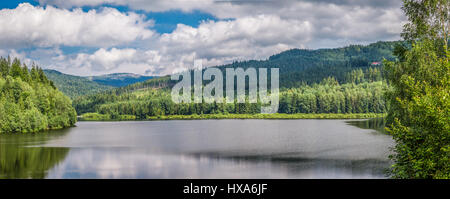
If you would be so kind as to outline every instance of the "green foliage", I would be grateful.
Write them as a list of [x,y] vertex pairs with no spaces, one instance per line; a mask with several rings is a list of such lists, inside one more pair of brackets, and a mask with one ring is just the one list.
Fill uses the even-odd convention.
[[[372,80],[369,81],[382,81],[381,69],[381,65],[372,65],[372,62],[379,62],[384,59],[394,60],[393,51],[395,46],[403,45],[405,43],[398,41],[396,42],[378,42],[366,46],[360,45],[352,45],[347,47],[332,49],[322,49],[316,50],[294,49],[290,50],[271,56],[268,60],[235,62],[231,64],[220,66],[215,66],[224,72],[226,68],[236,68],[240,67],[245,69],[250,67],[259,68],[267,68],[278,67],[280,70],[280,88],[294,88],[303,86],[305,84],[312,84],[321,82],[324,78],[333,77],[341,84],[348,83],[353,83],[357,84],[362,82],[363,78]],[[86,78],[68,75],[52,70],[45,70],[46,75],[54,82],[56,87],[73,99],[83,95],[90,95],[110,89],[111,88],[94,82],[94,81],[120,86],[131,82],[140,81],[150,77],[138,76],[132,77],[128,74],[113,74]],[[134,90],[153,88],[169,88],[175,84],[175,81],[171,81],[169,76],[165,76],[129,85],[108,91],[114,95],[119,95],[124,92],[130,92]],[[369,74],[377,75],[370,77],[365,77]],[[352,72],[356,74],[348,74]]]
[[411,48],[398,47],[395,53],[400,59],[395,62],[385,61],[387,79],[392,88],[386,93],[390,105],[387,118],[388,130],[396,141],[395,154],[391,157],[395,162],[391,171],[393,178],[450,178],[450,101],[449,97],[450,89],[450,66],[448,60],[450,53],[448,49],[449,23],[448,25],[450,4],[449,0],[404,0],[403,9],[410,22],[405,25],[402,35],[405,39],[410,41]]
[[[136,116],[133,119],[146,119],[149,117],[154,117],[172,115],[191,115],[214,114],[256,114],[261,112],[261,103],[236,103],[225,103],[225,98],[222,103],[185,103],[177,104],[173,103],[169,89],[159,89],[152,87],[144,88],[140,88],[144,83],[139,84],[113,90],[93,95],[83,96],[74,100],[73,104],[76,109],[78,114],[91,113],[97,113],[102,115],[83,115],[91,120],[103,120],[107,119],[120,120],[126,115]],[[290,114],[301,113],[383,113],[386,108],[383,96],[386,85],[381,81],[375,81],[381,74],[375,74],[374,69],[370,68],[365,71],[360,70],[362,76],[358,79],[358,84],[352,83],[348,83],[340,85],[337,80],[331,77],[324,79],[321,83],[310,85],[304,85],[297,88],[283,89],[280,94],[280,98],[279,113],[286,113]],[[160,80],[151,80],[153,86]],[[145,85],[151,85],[147,81]]]
[[297,88],[288,89],[280,94],[280,103],[279,112],[282,113],[381,113],[385,112],[386,107],[383,95],[387,87],[385,83],[381,81],[373,82],[366,82],[359,84],[350,83],[339,85],[335,80],[325,79],[322,83],[309,86],[307,85]]
[[388,123],[391,124],[388,130],[393,136],[397,144],[395,148],[396,154],[392,157],[396,163],[393,168],[393,176],[397,178],[450,178],[450,161],[449,157],[450,153],[450,95],[450,74],[448,58],[437,56],[436,49],[432,42],[424,41],[413,45],[412,49],[405,54],[406,62],[387,62],[386,67],[388,71],[390,83],[393,87],[387,95],[390,100],[391,106],[388,116]]
[[132,120],[136,120],[136,116],[132,115],[112,115],[108,114],[90,113],[86,113],[82,115],[81,120],[86,121],[119,121]]
[[412,41],[425,39],[428,40],[434,40],[437,38],[442,38],[442,40],[446,45],[449,38],[449,22],[450,4],[448,0],[404,0],[404,3],[402,9],[405,13],[408,19],[409,23],[405,24],[403,32],[402,37],[406,40]]
[[364,71],[371,67],[381,71],[381,65],[372,65],[372,62],[380,62],[384,59],[390,60],[394,60],[393,51],[396,46],[405,43],[397,40],[396,42],[377,42],[366,46],[360,45],[352,45],[347,47],[331,49],[308,50],[304,49],[292,49],[270,57],[268,60],[235,62],[235,63],[217,67],[221,69],[241,67],[245,69],[249,67],[260,68],[270,68],[274,67],[280,69],[280,87],[285,88],[293,88],[301,86],[305,83],[310,84],[321,82],[324,78],[333,77],[341,84],[348,82],[348,73],[356,69],[360,69]]
[[54,82],[56,87],[65,94],[73,99],[80,96],[92,94],[97,93],[108,90],[112,88],[111,86],[103,85],[93,81],[89,80],[88,78],[75,76],[64,74],[54,70],[44,70],[45,75],[53,82]]
[[[169,115],[149,116],[145,119],[150,120],[187,120],[210,119],[353,119],[376,118],[383,117],[384,114],[369,113],[347,114],[304,114],[300,113],[296,114],[283,114],[277,113],[275,114],[205,114],[199,115],[195,114],[191,115]],[[81,120],[88,121],[114,121],[117,119],[112,119],[110,115],[106,115],[95,113],[86,113],[81,116]],[[123,116],[128,119],[121,119],[124,120],[133,120],[133,116]]]
[[0,58],[0,65],[3,71],[0,80],[0,133],[15,133],[20,132],[25,133],[36,132],[49,129],[57,129],[74,125],[76,122],[76,113],[71,104],[70,99],[57,90],[54,86],[52,82],[48,80],[41,69],[34,66],[29,72],[25,65],[21,66],[20,62],[17,58],[11,63],[9,59]]
[[[225,68],[241,68],[246,69],[250,67],[257,68],[280,68],[280,88],[294,88],[309,84],[320,83],[324,78],[333,77],[341,84],[348,83],[350,78],[362,78],[361,73],[359,77],[349,77],[349,73],[357,69],[361,69],[365,74],[370,73],[377,74],[377,76],[373,76],[371,81],[378,81],[382,80],[381,69],[381,65],[377,64],[373,65],[372,62],[380,62],[384,59],[390,60],[394,60],[393,51],[396,46],[405,45],[402,41],[394,42],[377,42],[366,46],[360,45],[352,45],[347,47],[331,49],[308,50],[304,49],[292,49],[272,56],[267,60],[258,60],[242,61],[216,67],[220,69],[225,74]],[[150,88],[167,88],[173,86],[176,82],[170,80],[169,76],[159,77],[142,82],[126,86],[119,89],[115,89],[116,94],[132,90]],[[352,83],[358,83],[362,79],[356,80]],[[224,83],[227,77],[224,77]]]

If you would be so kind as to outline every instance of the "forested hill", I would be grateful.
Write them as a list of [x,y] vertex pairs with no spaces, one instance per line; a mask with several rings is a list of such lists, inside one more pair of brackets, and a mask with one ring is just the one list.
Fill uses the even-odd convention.
[[[244,61],[216,67],[222,70],[239,67],[246,68],[253,67],[257,68],[262,67],[267,68],[276,67],[280,68],[280,84],[282,91],[280,98],[280,113],[381,113],[385,111],[385,104],[382,96],[386,85],[382,82],[381,63],[383,59],[394,60],[392,52],[396,44],[401,42],[378,42],[367,46],[355,45],[333,49],[308,50],[292,49],[272,56],[266,60],[260,61]],[[130,85],[93,95],[84,96],[75,100],[73,104],[79,114],[88,113],[98,113],[109,119],[122,119],[126,117],[137,119],[144,119],[150,116],[167,115],[178,115],[224,113],[254,113],[258,111],[260,104],[229,104],[225,105],[193,104],[176,105],[171,102],[170,93],[168,89],[177,82],[171,81],[169,76],[165,76]]]
[[45,75],[52,81],[53,81],[56,87],[65,94],[73,99],[79,96],[84,95],[92,94],[111,89],[113,88],[112,86],[104,85],[98,83],[90,80],[88,78],[64,74],[58,71],[54,70],[44,70]]
[[43,71],[47,77],[54,82],[55,86],[65,94],[73,99],[80,96],[93,94],[112,89],[116,87],[121,87],[136,83],[146,81],[155,77],[149,76],[145,76],[129,73],[118,73],[96,76],[83,77],[65,74],[55,70],[50,70],[48,69]]
[[15,133],[20,132],[25,133],[42,131],[43,130],[64,128],[75,124],[77,119],[75,110],[72,106],[71,100],[56,88],[52,81],[48,80],[43,71],[43,70],[34,66],[29,70],[25,64],[21,64],[20,60],[14,59],[12,62],[11,59],[0,58],[0,133]]
[[[301,49],[292,49],[272,56],[265,60],[255,61],[257,60],[244,61],[220,66],[216,66],[224,72],[226,68],[235,68],[240,67],[244,68],[255,67],[269,68],[276,67],[280,68],[280,87],[285,88],[294,88],[302,86],[306,84],[310,85],[314,83],[320,83],[324,78],[333,77],[340,83],[355,81],[350,79],[349,74],[357,69],[361,69],[362,71],[369,72],[371,68],[381,72],[381,63],[383,59],[394,60],[395,58],[392,53],[395,46],[404,42],[400,41],[393,41],[391,42],[378,42],[368,45],[353,45],[346,47],[330,49],[309,50]],[[125,92],[147,88],[159,88],[170,87],[176,83],[170,80],[170,76],[166,76],[157,78],[115,89],[112,91],[119,94]]]
[[[280,68],[280,86],[283,88],[294,88],[307,84],[318,83],[328,77],[333,77],[340,83],[348,82],[348,73],[356,69],[361,69],[365,71],[370,68],[376,68],[381,71],[381,62],[383,59],[394,60],[392,52],[396,44],[402,44],[401,40],[392,42],[379,42],[368,45],[353,45],[341,48],[313,50],[299,49],[293,49],[271,56],[266,60],[254,60],[238,62],[220,66],[215,66],[224,71],[227,68],[235,68],[240,67],[244,68],[253,67],[257,68],[261,67],[266,68],[276,67]],[[119,93],[146,88],[159,88],[170,87],[177,82],[171,81],[169,76],[159,77],[143,76],[126,73],[119,73],[100,76],[80,77],[63,74],[57,71],[51,70],[45,70],[46,75],[51,79],[60,90],[73,99],[79,96],[93,94],[108,90],[113,87],[121,87],[112,90],[112,92]]]
[[392,42],[378,42],[368,45],[353,45],[346,47],[330,49],[320,49],[316,50],[296,49],[289,50],[272,56],[267,60],[259,61],[254,60],[250,61],[237,62],[227,65],[219,66],[219,68],[230,68],[243,67],[241,68],[256,67],[270,68],[272,67],[280,69],[280,86],[286,88],[298,87],[305,83],[309,84],[313,83],[317,83],[328,77],[334,77],[340,83],[346,82],[347,74],[352,70],[360,68],[364,70],[370,67],[381,68],[381,63],[384,59],[391,60],[395,59],[392,53],[395,45],[403,43],[400,41]]

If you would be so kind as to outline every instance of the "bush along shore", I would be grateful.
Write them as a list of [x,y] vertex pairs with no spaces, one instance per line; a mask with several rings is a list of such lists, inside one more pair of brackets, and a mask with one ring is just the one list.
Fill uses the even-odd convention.
[[150,120],[192,120],[215,119],[360,119],[377,118],[384,117],[386,114],[378,113],[365,113],[343,114],[336,114],[332,113],[322,114],[284,114],[280,113],[272,114],[203,114],[199,115],[195,114],[191,115],[171,115],[149,116],[144,120],[136,119],[136,117],[132,115],[122,115],[111,117],[111,115],[95,113],[87,113],[82,115],[77,118],[81,121],[132,121],[137,120],[141,121]]

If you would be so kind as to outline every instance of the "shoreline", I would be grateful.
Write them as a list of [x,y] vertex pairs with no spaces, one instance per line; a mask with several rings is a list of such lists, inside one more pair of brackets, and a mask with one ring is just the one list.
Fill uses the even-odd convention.
[[135,116],[127,115],[120,115],[118,119],[111,119],[109,115],[105,115],[94,113],[89,113],[78,116],[78,121],[149,121],[172,120],[199,120],[222,119],[361,119],[380,118],[385,116],[387,114],[381,113],[362,113],[340,114],[333,113],[327,114],[323,113],[315,114],[282,114],[278,113],[274,114],[214,114],[192,115],[171,115],[153,116],[149,116],[145,119],[136,119]]

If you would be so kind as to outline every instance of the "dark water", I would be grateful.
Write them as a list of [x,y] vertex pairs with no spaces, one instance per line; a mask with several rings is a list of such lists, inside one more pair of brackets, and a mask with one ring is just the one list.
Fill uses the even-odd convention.
[[0,178],[385,178],[384,170],[391,165],[387,158],[393,142],[389,135],[369,129],[376,120],[369,122],[362,120],[198,120],[188,121],[106,122],[79,122],[75,128],[32,135],[0,135]]

